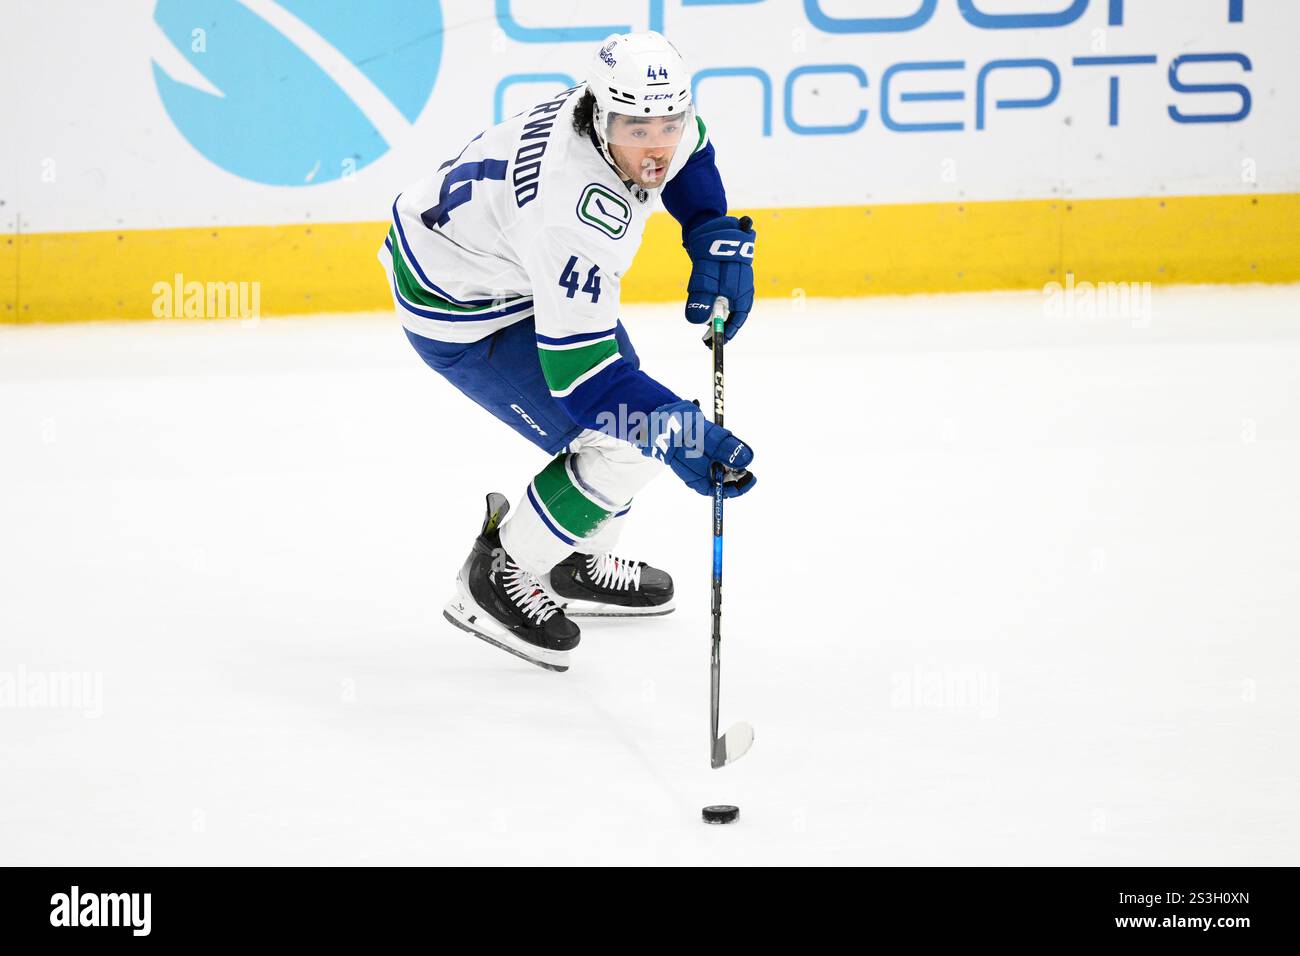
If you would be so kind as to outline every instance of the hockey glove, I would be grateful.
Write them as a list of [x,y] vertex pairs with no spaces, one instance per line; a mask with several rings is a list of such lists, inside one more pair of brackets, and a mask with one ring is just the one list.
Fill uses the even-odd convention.
[[746,470],[754,457],[751,448],[732,435],[731,431],[708,420],[696,404],[684,400],[658,407],[650,414],[647,429],[635,442],[643,453],[666,463],[687,486],[703,495],[712,495],[716,476],[721,474],[724,486],[723,495],[729,498],[744,494],[756,485],[756,477]]
[[688,284],[688,299],[685,309],[685,317],[690,323],[701,324],[708,321],[716,297],[722,295],[728,299],[731,311],[725,327],[725,339],[730,341],[748,317],[754,295],[753,260],[755,234],[754,230],[743,231],[736,217],[723,216],[706,222],[695,228],[687,238],[685,245],[692,262],[692,270]]

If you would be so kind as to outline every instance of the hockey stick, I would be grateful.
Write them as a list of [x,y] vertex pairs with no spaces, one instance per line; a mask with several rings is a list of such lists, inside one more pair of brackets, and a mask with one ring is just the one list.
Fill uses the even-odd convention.
[[[717,464],[714,476],[713,521],[712,630],[710,751],[712,768],[717,769],[742,757],[751,747],[754,737],[753,726],[746,722],[735,723],[720,739],[718,735],[720,700],[720,662],[724,484],[725,472],[723,466]],[[717,296],[710,318],[709,331],[712,336],[714,399],[714,423],[720,427],[724,422],[724,375],[723,352],[725,341],[724,326],[730,307],[726,297]],[[747,216],[742,222],[742,228],[749,229]]]

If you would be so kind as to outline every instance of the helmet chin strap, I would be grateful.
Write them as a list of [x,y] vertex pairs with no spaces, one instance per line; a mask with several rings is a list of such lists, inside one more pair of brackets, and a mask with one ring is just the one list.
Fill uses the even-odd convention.
[[613,158],[605,132],[606,124],[606,117],[598,102],[593,107],[593,125],[599,145],[600,150],[607,162],[617,170],[625,179],[627,178]]

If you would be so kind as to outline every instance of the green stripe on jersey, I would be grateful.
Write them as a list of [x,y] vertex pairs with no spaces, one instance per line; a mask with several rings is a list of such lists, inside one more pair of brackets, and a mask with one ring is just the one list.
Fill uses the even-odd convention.
[[533,487],[538,499],[552,518],[572,537],[583,538],[591,536],[602,522],[613,513],[602,508],[585,495],[570,479],[565,466],[567,454],[561,453],[534,478]]
[[611,333],[610,338],[570,348],[554,348],[538,347],[539,359],[548,387],[552,393],[562,393],[571,388],[586,373],[619,352],[617,341]]
[[707,141],[707,129],[703,119],[696,115],[698,134],[699,138],[696,146],[692,153],[692,155],[704,146]]
[[430,292],[422,287],[406,262],[401,252],[395,230],[390,228],[389,238],[392,244],[394,275],[401,296],[410,302],[436,310],[462,316],[491,312],[504,308],[528,298],[527,296],[517,296],[480,306],[464,306],[453,303]]

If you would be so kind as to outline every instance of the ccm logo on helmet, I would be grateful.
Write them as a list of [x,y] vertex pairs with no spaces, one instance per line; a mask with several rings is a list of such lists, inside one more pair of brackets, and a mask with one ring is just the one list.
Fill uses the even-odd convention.
[[741,243],[733,240],[717,239],[710,247],[710,255],[717,257],[731,257],[739,255],[742,259],[752,259],[754,254],[754,244],[751,240]]

